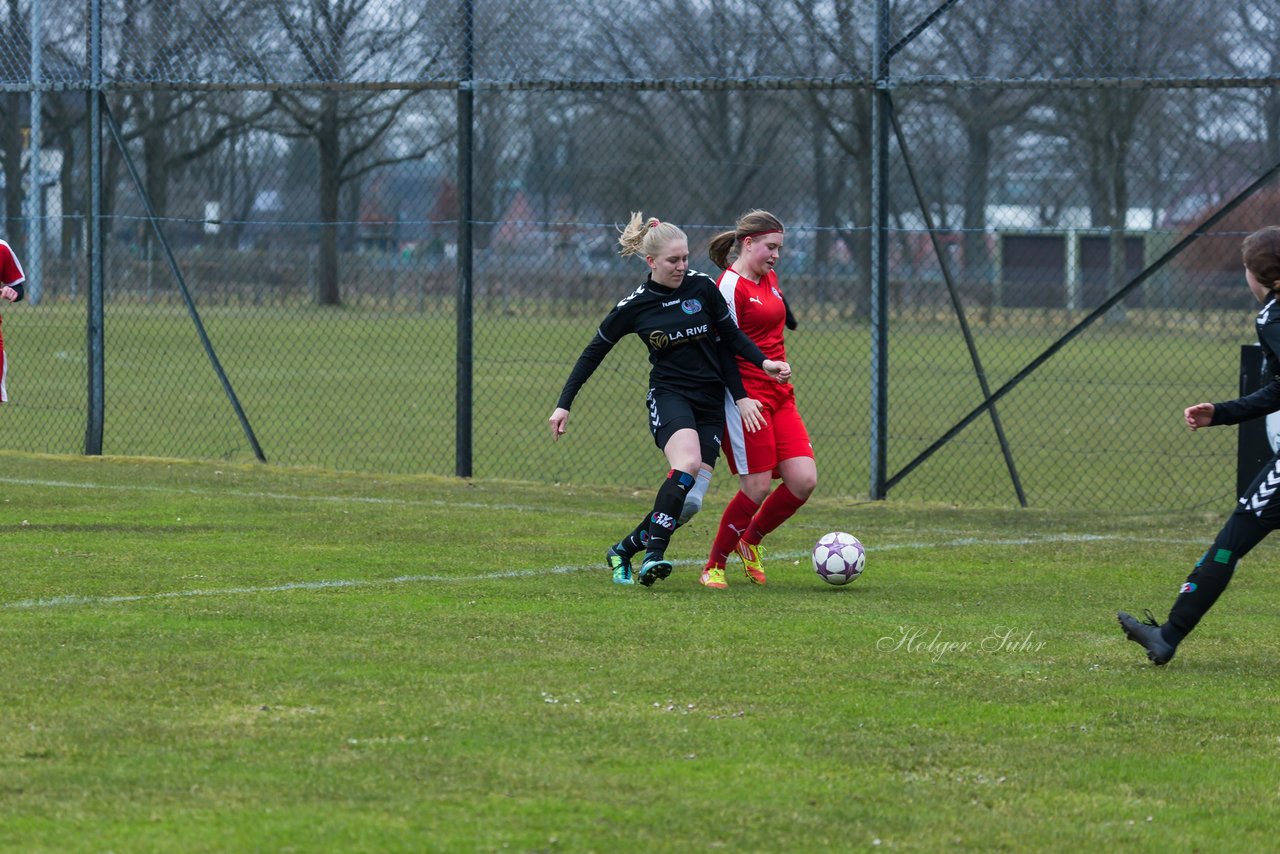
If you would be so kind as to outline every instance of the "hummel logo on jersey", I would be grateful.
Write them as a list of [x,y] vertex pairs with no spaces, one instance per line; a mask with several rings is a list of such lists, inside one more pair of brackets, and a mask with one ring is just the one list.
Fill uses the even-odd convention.
[[662,303],[660,307],[665,308],[670,307],[678,304],[682,301],[677,299],[678,300],[672,300]]
[[1251,510],[1259,512],[1269,504],[1272,497],[1280,486],[1280,463],[1269,472],[1262,482],[1258,484],[1255,494],[1251,497],[1242,497],[1241,502]]
[[628,303],[645,292],[645,286],[641,285],[617,303],[617,306],[620,307]]

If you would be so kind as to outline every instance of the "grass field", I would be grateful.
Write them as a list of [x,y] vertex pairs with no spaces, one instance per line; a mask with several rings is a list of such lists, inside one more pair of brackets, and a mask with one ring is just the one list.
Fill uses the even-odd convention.
[[[1235,396],[1240,344],[1252,334],[1246,309],[1235,326],[1204,315],[1174,328],[1148,328],[1133,311],[1127,324],[1098,324],[1000,402],[999,413],[1030,506],[1163,510],[1221,506],[1234,489],[1234,431],[1186,432],[1179,415],[1187,404]],[[447,303],[422,314],[351,309],[221,307],[204,310],[204,322],[269,462],[357,471],[452,474],[456,471],[454,317]],[[610,483],[647,490],[662,459],[645,434],[647,365],[638,341],[622,342],[577,398],[565,442],[551,443],[546,423],[562,384],[606,308],[579,307],[581,317],[505,314],[487,305],[476,313],[473,474],[558,483]],[[251,448],[181,306],[113,304],[106,309],[105,453],[251,462]],[[56,304],[15,308],[5,317],[11,401],[0,424],[0,447],[31,453],[81,453],[85,446],[86,378],[83,306]],[[816,316],[788,338],[799,402],[810,429],[827,495],[864,496],[870,490],[870,331],[865,324]],[[891,477],[981,401],[980,389],[954,322],[904,318],[893,322],[890,352],[888,473]],[[1012,507],[1018,500],[989,418],[984,415],[893,489],[894,499]],[[1072,320],[1031,314],[976,331],[990,387],[997,388],[1053,342]]]
[[[614,587],[599,564],[602,549],[646,512],[649,490],[545,486],[517,481],[339,474],[320,470],[123,458],[73,458],[0,452],[0,645],[0,849],[7,851],[944,850],[1262,851],[1274,847],[1280,740],[1274,713],[1277,652],[1271,543],[1244,562],[1231,589],[1167,668],[1155,669],[1115,626],[1116,609],[1164,611],[1227,507],[1204,513],[1115,514],[958,508],[938,504],[817,498],[768,540],[769,586],[754,589],[733,571],[728,591],[704,591],[694,575],[723,502],[715,502],[675,539],[676,573],[652,589]],[[866,574],[848,588],[825,587],[805,564],[810,543],[832,528],[855,531],[870,549]]]

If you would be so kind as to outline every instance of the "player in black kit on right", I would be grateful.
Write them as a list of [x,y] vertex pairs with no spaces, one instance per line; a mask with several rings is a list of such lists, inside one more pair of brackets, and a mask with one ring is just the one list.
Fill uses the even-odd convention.
[[[725,376],[735,352],[781,382],[790,380],[789,364],[765,358],[763,351],[738,329],[713,279],[688,269],[688,239],[679,227],[635,213],[619,238],[622,256],[642,254],[651,270],[648,279],[610,311],[573,368],[549,421],[554,439],[565,433],[569,411],[576,394],[616,343],[632,332],[645,341],[651,366],[648,402],[650,430],[671,467],[654,501],[653,509],[629,539],[645,542],[646,555],[635,581],[647,587],[671,574],[672,565],[664,556],[671,534],[677,527],[687,495],[698,481],[699,470],[715,465],[725,421],[723,401],[727,381],[747,425],[759,424],[759,403],[744,396],[739,377]],[[609,561],[616,583],[633,584],[630,562],[610,548]]]
[[[1211,544],[1181,587],[1166,622],[1160,625],[1148,610],[1144,622],[1121,610],[1116,616],[1126,636],[1146,649],[1148,659],[1157,666],[1170,662],[1179,645],[1209,611],[1231,580],[1238,562],[1280,525],[1280,455],[1276,455],[1258,472]],[[1280,226],[1269,226],[1247,236],[1241,245],[1246,283],[1251,293],[1263,306],[1255,320],[1256,333],[1264,354],[1268,384],[1244,397],[1217,403],[1202,402],[1185,408],[1184,420],[1192,432],[1202,427],[1236,424],[1280,410]]]

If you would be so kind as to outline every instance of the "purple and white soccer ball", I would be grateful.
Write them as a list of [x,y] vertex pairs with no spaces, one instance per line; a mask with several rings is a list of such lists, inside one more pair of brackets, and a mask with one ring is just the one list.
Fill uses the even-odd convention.
[[865,548],[856,536],[844,532],[831,532],[821,537],[813,548],[812,555],[814,569],[820,578],[832,585],[844,585],[858,578],[865,566]]

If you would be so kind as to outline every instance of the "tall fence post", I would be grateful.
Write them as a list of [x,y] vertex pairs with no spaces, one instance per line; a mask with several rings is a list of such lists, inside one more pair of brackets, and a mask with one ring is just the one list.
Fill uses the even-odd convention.
[[870,498],[885,499],[887,433],[888,353],[888,175],[889,129],[888,114],[888,60],[890,13],[888,0],[877,0],[875,63],[875,86],[872,103],[872,135],[873,139],[871,171],[872,206],[870,270],[871,349],[870,440]]
[[87,292],[87,410],[85,444],[85,455],[101,455],[103,447],[104,403],[104,313],[103,307],[104,257],[102,165],[103,161],[102,67],[102,0],[90,0],[90,88],[88,92],[89,106],[90,204],[87,218],[89,278]]
[[29,164],[30,186],[26,207],[28,220],[27,273],[28,298],[31,304],[39,304],[42,294],[44,190],[41,147],[42,139],[43,82],[42,77],[42,0],[32,0],[30,28],[31,50],[31,79]]
[[472,207],[474,91],[472,87],[474,36],[474,15],[473,0],[461,0],[462,56],[457,98],[458,154],[457,172],[458,176],[457,303],[456,309],[457,328],[455,436],[456,448],[455,475],[469,478],[472,474],[473,394],[473,219]]

